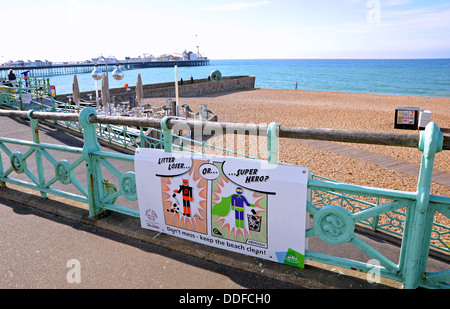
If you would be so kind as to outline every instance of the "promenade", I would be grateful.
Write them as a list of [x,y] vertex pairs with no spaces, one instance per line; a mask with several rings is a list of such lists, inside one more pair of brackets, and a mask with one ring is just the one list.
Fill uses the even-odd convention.
[[[2,267],[0,271],[0,288],[132,288],[235,289],[248,288],[252,289],[279,288],[401,288],[401,284],[383,278],[381,284],[369,284],[366,279],[366,274],[308,261],[304,270],[204,246],[140,228],[139,219],[113,213],[95,220],[88,218],[86,206],[51,196],[47,200],[41,199],[36,192],[7,184],[7,188],[0,188],[0,259]],[[310,250],[368,262],[370,258],[350,244],[331,246],[312,236],[309,242]],[[0,124],[1,136],[25,140],[33,140],[28,120],[2,118]],[[63,131],[40,124],[40,142],[82,147],[82,140]],[[360,234],[361,238],[394,262],[398,262],[399,246],[386,240],[369,235]],[[67,265],[71,261],[79,262],[81,267],[81,283],[70,283],[66,276],[74,266]],[[447,270],[448,262],[430,258],[427,271]],[[103,150],[115,152],[103,146]]]
[[[0,197],[0,223],[1,227],[0,256],[1,265],[0,276],[0,289],[92,289],[209,289],[276,288],[297,288],[296,285],[284,282],[198,258],[194,256],[152,244],[130,237],[63,217],[55,215]],[[79,282],[73,274],[76,266],[79,262]]]

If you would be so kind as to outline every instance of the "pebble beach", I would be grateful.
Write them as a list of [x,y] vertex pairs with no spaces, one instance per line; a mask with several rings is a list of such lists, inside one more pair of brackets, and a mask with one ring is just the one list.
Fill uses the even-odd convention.
[[[388,132],[419,134],[419,130],[402,130],[394,128],[395,108],[400,107],[418,107],[423,110],[431,110],[431,121],[435,122],[446,135],[450,135],[450,98],[363,94],[271,89],[252,89],[243,91],[221,93],[208,96],[190,98],[180,97],[180,104],[187,104],[195,112],[199,111],[201,104],[206,104],[208,109],[218,116],[219,122],[231,122],[264,124],[275,122],[286,126]],[[307,166],[313,174],[347,183],[375,187],[406,191],[415,191],[417,186],[417,177],[405,174],[346,155],[340,154],[302,142],[302,140],[281,138],[279,148],[279,162]],[[418,149],[412,148],[346,143],[336,143],[382,155],[420,165],[421,153]],[[444,173],[450,173],[450,151],[446,150],[436,154],[434,169]],[[450,186],[432,183],[432,195],[450,196]],[[154,106],[164,105],[166,98],[148,98],[144,101]],[[207,142],[214,144],[214,138]],[[265,159],[262,152],[259,158]]]

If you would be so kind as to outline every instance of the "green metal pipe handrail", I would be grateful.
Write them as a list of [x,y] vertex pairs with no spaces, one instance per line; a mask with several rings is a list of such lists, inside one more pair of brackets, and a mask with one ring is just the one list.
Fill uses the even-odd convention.
[[[303,128],[284,126],[278,126],[278,137],[283,138],[312,139],[345,142],[373,144],[419,148],[420,134],[361,131],[351,131],[321,128]],[[177,125],[183,125],[187,126],[192,130],[203,130],[209,127],[215,127],[232,132],[242,132],[250,134],[260,134],[268,131],[269,125],[263,124],[232,123],[222,122],[218,122],[212,123],[192,120],[174,119],[169,116],[163,121],[157,118],[148,118],[117,116],[98,115],[94,114],[89,117],[89,121],[93,123],[117,125],[141,127],[150,127],[159,129],[163,129],[162,124],[166,124],[165,130],[170,130]],[[74,122],[78,121],[78,114],[70,113],[55,113],[34,111],[32,114],[34,119],[43,120],[73,121]],[[1,110],[0,116],[23,118],[28,118],[27,112],[23,111],[5,110]],[[450,150],[450,145],[446,143],[449,137],[443,137],[442,150]]]

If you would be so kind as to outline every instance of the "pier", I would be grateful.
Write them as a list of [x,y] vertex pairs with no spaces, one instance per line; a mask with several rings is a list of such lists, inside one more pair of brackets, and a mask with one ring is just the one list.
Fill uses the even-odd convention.
[[[93,60],[86,62],[74,62],[52,63],[52,62],[12,64],[2,64],[0,67],[0,78],[6,78],[9,70],[13,69],[17,75],[24,71],[28,71],[28,77],[45,77],[59,75],[87,73],[92,72],[95,66],[96,66],[104,70],[106,65],[103,61],[96,64]],[[194,60],[166,60],[168,61],[160,60],[142,60],[138,61],[134,60],[122,60],[112,63],[108,63],[108,65],[118,65],[125,70],[139,68],[173,67],[176,65],[179,67],[198,66],[202,66],[209,65],[209,59],[205,58]]]

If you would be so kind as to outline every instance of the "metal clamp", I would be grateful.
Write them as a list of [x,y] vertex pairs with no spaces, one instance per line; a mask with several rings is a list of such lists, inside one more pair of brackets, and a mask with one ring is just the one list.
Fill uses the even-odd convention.
[[268,141],[268,162],[271,164],[277,164],[278,162],[278,157],[279,135],[279,124],[275,122],[273,122],[268,125],[267,133]]
[[172,117],[170,116],[165,116],[161,121],[161,127],[163,131],[163,135],[164,149],[165,152],[172,152],[172,130],[168,128],[167,123]]

